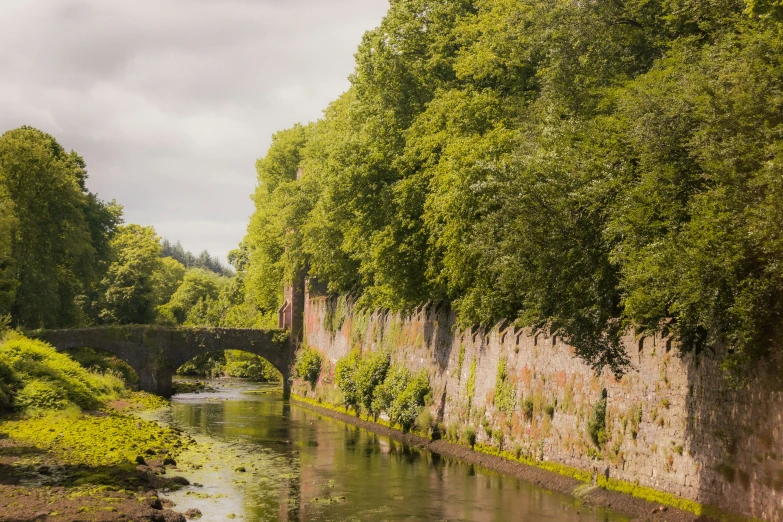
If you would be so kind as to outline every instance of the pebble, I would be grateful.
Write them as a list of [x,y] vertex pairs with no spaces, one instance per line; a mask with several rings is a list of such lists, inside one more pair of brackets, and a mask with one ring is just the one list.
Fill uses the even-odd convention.
[[195,508],[190,508],[184,512],[185,519],[186,518],[190,520],[191,519],[197,519],[202,517],[202,514],[200,510]]

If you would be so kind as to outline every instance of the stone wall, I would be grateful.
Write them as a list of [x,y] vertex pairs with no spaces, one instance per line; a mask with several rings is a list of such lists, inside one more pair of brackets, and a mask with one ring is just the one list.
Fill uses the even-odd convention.
[[[680,357],[675,343],[665,337],[627,337],[623,340],[634,368],[617,381],[609,371],[598,376],[575,356],[572,348],[556,338],[500,325],[489,331],[459,330],[452,312],[425,306],[410,316],[380,312],[355,314],[345,298],[308,297],[305,308],[305,342],[325,355],[327,362],[316,390],[301,390],[331,402],[340,401],[333,380],[334,363],[353,349],[365,351],[390,348],[394,361],[414,370],[427,369],[434,398],[432,412],[452,434],[473,425],[480,444],[499,446],[537,461],[549,461],[664,492],[732,512],[783,521],[783,394],[779,380],[761,370],[756,380],[741,390],[733,390],[725,383],[720,367],[705,354]],[[596,446],[586,428],[604,389],[607,395],[606,436]],[[505,361],[507,376],[501,392],[509,406],[504,414],[497,406],[498,367]],[[473,396],[468,396],[468,381],[475,381]],[[475,378],[471,380],[471,368],[475,360]]]

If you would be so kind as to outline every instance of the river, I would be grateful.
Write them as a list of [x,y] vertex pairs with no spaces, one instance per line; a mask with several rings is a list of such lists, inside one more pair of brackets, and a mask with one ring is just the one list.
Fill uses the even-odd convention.
[[180,465],[193,485],[177,491],[162,492],[162,496],[176,502],[178,511],[197,507],[203,514],[201,521],[223,521],[235,518],[248,522],[286,520],[328,521],[439,520],[493,521],[589,521],[616,522],[628,520],[618,514],[581,505],[577,499],[542,489],[528,483],[418,449],[330,418],[283,399],[280,393],[258,385],[221,383],[216,393],[187,394],[175,395],[170,409],[159,414],[159,419],[183,430],[210,448],[206,452],[183,456]]

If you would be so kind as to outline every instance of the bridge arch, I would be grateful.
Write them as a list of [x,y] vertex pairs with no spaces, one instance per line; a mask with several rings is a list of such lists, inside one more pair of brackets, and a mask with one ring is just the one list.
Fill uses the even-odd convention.
[[56,330],[42,330],[29,334],[53,345],[58,352],[80,347],[88,347],[103,350],[113,354],[127,363],[136,371],[139,377],[139,389],[167,397],[171,396],[173,374],[178,367],[200,354],[218,350],[235,349],[259,355],[271,363],[283,376],[284,396],[290,395],[289,378],[294,356],[293,346],[287,331],[231,328],[172,327],[139,325]]

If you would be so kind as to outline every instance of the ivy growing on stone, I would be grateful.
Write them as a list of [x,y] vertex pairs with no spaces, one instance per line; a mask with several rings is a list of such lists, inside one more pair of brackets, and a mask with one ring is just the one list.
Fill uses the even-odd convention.
[[496,382],[494,403],[497,409],[507,415],[511,415],[516,407],[517,399],[517,393],[513,382],[508,376],[506,367],[508,362],[505,357],[501,357],[498,364]]
[[601,449],[608,440],[608,435],[606,431],[607,390],[603,388],[601,397],[594,406],[590,417],[588,421],[587,431],[590,438],[595,445]]

